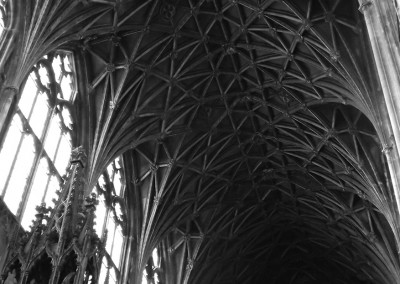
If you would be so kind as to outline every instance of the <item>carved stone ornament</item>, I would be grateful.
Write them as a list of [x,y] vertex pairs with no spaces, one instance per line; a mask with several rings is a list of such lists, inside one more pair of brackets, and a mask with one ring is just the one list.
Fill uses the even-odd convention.
[[[7,236],[8,244],[5,264],[2,275],[3,283],[73,283],[89,283],[89,278],[96,283],[100,268],[103,246],[93,229],[95,205],[99,202],[94,194],[84,198],[83,193],[83,188],[84,171],[82,167],[76,166],[76,162],[83,166],[86,162],[86,154],[81,146],[73,150],[66,176],[68,180],[64,183],[60,191],[59,197],[53,208],[46,208],[44,203],[36,207],[36,213],[30,232],[26,232],[19,226],[12,228],[12,221],[7,214],[3,214],[0,206],[0,223],[4,224],[0,229],[11,233]],[[11,242],[12,238],[19,242]]]
[[85,151],[83,147],[81,146],[78,147],[72,150],[71,155],[71,164],[79,162],[82,166],[83,167],[87,166],[86,165],[87,160],[87,156]]

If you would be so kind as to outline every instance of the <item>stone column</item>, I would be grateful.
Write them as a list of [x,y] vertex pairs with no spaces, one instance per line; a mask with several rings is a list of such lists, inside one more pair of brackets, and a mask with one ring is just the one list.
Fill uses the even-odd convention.
[[0,86],[0,137],[5,137],[6,129],[6,127],[11,120],[12,116],[12,109],[16,102],[18,92],[19,91],[15,88],[6,87],[2,89]]
[[395,138],[396,144],[400,144],[400,60],[399,39],[396,9],[393,1],[387,0],[374,1],[368,0],[359,0],[360,4],[360,10],[364,15],[373,52],[380,80],[385,98],[385,100]]
[[[386,155],[389,167],[392,182],[397,204],[397,215],[395,218],[399,219],[400,199],[400,102],[400,37],[397,13],[395,1],[391,0],[359,0],[360,7],[359,10],[363,13],[365,20],[379,78],[384,96],[385,104],[390,120],[389,126],[385,130],[388,137],[392,136],[392,141],[384,142],[383,151]],[[400,225],[394,224],[396,232],[395,236],[397,240],[398,250],[400,247]]]

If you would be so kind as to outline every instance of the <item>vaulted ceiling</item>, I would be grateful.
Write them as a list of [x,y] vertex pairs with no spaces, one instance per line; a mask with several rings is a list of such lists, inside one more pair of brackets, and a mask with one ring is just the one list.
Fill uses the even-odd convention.
[[79,93],[76,111],[77,143],[83,143],[89,152],[89,189],[94,184],[104,167],[117,156],[123,155],[126,179],[127,234],[131,237],[125,256],[131,260],[123,272],[132,281],[141,281],[141,274],[154,247],[158,245],[163,257],[163,283],[397,283],[400,271],[394,227],[397,221],[394,194],[376,126],[379,119],[374,110],[376,77],[357,1],[342,0],[322,1],[267,0],[263,1],[238,0],[224,1],[165,0],[161,1],[120,1],[117,6],[113,1],[73,1],[50,6],[35,4],[52,17],[59,18],[53,24],[45,23],[59,34],[43,37],[43,53],[57,46],[75,51]]

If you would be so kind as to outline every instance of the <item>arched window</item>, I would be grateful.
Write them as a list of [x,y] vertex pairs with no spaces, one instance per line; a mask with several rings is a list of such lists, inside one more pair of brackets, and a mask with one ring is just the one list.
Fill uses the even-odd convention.
[[96,209],[96,221],[95,230],[98,235],[104,241],[106,241],[105,246],[106,251],[102,261],[102,264],[99,279],[99,283],[118,283],[118,279],[120,274],[121,257],[122,253],[123,241],[122,223],[124,222],[123,203],[123,199],[122,198],[125,187],[123,182],[124,178],[123,169],[121,165],[121,159],[117,158],[108,166],[106,171],[101,176],[96,186],[96,190],[99,195],[99,203]]
[[73,126],[70,110],[76,93],[73,60],[71,53],[60,51],[44,57],[34,66],[26,81],[12,120],[3,143],[0,155],[0,191],[1,197],[20,222],[27,230],[35,213],[35,207],[43,202],[49,205],[54,197],[67,167],[71,151],[71,137]]
[[157,248],[155,248],[152,253],[152,255],[148,261],[144,271],[143,270],[142,283],[140,284],[159,284],[160,282],[160,277],[159,272],[161,268],[161,259]]

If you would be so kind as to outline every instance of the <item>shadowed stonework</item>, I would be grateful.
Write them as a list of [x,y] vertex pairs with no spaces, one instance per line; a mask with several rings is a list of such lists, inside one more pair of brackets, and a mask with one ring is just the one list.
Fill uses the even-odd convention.
[[[71,207],[69,226],[81,218],[89,231],[91,209],[82,209],[83,196],[89,196],[92,190],[101,196],[98,216],[112,216],[112,233],[107,236],[105,223],[96,231],[102,236],[90,237],[88,271],[83,261],[86,254],[72,253],[58,245],[58,250],[75,264],[64,269],[57,279],[95,280],[102,264],[109,270],[99,278],[105,281],[124,283],[278,283],[398,283],[400,279],[399,244],[398,177],[399,162],[396,144],[397,127],[394,121],[397,101],[388,104],[388,92],[397,90],[389,75],[385,82],[382,75],[395,73],[377,57],[376,51],[382,36],[397,35],[389,24],[397,20],[395,10],[387,15],[386,30],[377,30],[374,39],[370,28],[378,27],[373,12],[384,4],[375,5],[367,1],[334,0],[330,1],[251,0],[197,1],[188,0],[132,1],[110,1],[37,1],[8,5],[16,20],[15,27],[23,36],[14,36],[14,50],[3,48],[9,54],[1,63],[5,80],[1,93],[12,98],[0,102],[7,115],[0,116],[0,133],[6,132],[22,91],[22,85],[32,66],[62,50],[72,53],[76,77],[70,83],[77,91],[73,100],[66,101],[56,96],[60,91],[49,84],[49,92],[57,97],[57,103],[70,109],[71,124],[69,130],[72,149],[83,145],[88,161],[79,171],[80,185],[74,189],[80,201]],[[59,175],[63,196],[54,210],[69,200],[65,192],[72,188],[74,171],[70,165],[67,177]],[[49,224],[65,223],[68,215],[49,214]],[[107,242],[108,237],[118,244],[118,250]],[[65,243],[74,243],[73,236],[67,236]],[[389,7],[393,2],[381,0]]]

